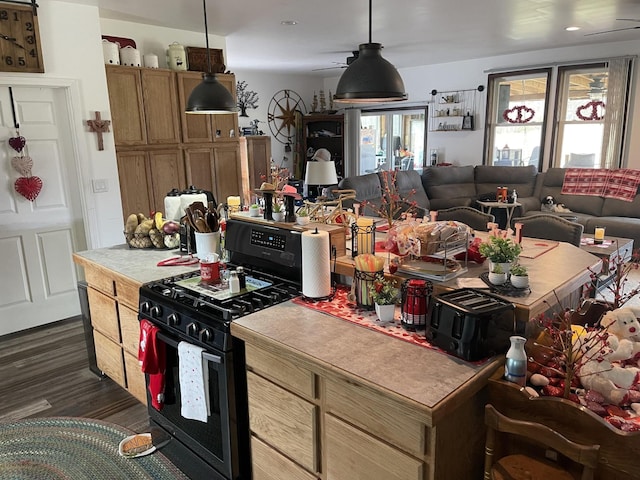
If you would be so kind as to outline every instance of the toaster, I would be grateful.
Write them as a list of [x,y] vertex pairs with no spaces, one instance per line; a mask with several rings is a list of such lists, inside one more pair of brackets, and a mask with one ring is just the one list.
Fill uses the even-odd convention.
[[472,289],[458,289],[434,296],[426,329],[426,337],[429,342],[451,354],[468,361],[480,360],[496,354],[505,353],[510,345],[509,336],[522,333],[516,331],[515,306],[511,303],[491,294]]

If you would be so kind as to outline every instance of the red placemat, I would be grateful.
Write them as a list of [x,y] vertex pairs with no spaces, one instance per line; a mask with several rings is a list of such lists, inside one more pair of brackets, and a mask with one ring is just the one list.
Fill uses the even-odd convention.
[[[371,311],[360,308],[353,302],[348,299],[348,294],[351,288],[344,286],[337,286],[335,295],[331,301],[319,301],[307,300],[302,297],[294,298],[292,301],[297,304],[314,310],[319,311],[349,322],[425,348],[437,351],[443,354],[448,355],[461,360],[427,341],[423,330],[416,332],[408,332],[401,326],[399,315],[400,310],[397,307],[395,318],[393,323],[382,323],[378,321],[375,311]],[[480,365],[488,360],[488,358],[473,362],[467,362],[476,365]]]

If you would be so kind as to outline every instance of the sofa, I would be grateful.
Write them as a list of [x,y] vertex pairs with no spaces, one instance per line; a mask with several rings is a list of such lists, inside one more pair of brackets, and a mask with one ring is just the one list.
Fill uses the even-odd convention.
[[[541,173],[533,166],[512,167],[511,166],[467,166],[426,167],[422,174],[412,170],[396,171],[396,187],[400,196],[416,202],[421,214],[429,211],[461,206],[477,207],[476,201],[480,199],[494,199],[497,187],[506,186],[510,193],[515,189],[517,193],[517,201],[522,205],[514,210],[513,218],[541,213],[544,200],[549,195],[553,196],[556,202],[564,204],[576,221],[584,226],[584,233],[593,234],[596,225],[606,227],[606,235],[633,239],[635,248],[640,248],[640,196],[637,192],[634,200],[630,202],[597,196],[569,195],[561,194],[565,168],[553,168]],[[356,190],[356,202],[365,202],[370,206],[379,206],[382,199],[384,183],[382,172],[343,178],[337,188]],[[497,222],[501,221],[500,215],[503,211],[493,209]],[[375,209],[367,208],[364,214],[375,214]],[[413,196],[408,194],[414,190]]]

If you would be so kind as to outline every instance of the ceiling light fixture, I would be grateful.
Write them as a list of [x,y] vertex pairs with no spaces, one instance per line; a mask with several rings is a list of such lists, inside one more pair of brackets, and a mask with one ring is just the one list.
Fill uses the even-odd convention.
[[207,72],[203,74],[203,79],[201,83],[193,89],[188,99],[186,109],[186,113],[193,114],[219,114],[234,113],[238,110],[236,102],[230,92],[217,80],[216,75],[211,72],[211,66],[206,7],[206,0],[203,0],[204,21],[206,44]]
[[297,25],[298,22],[294,20],[282,20],[281,23],[281,25],[288,26],[293,26]]
[[569,26],[565,28],[565,30],[570,32],[572,31],[576,31],[580,30],[581,27],[577,26]]
[[359,44],[359,54],[357,59],[351,63],[340,78],[333,101],[344,103],[371,103],[401,101],[408,98],[404,88],[404,84],[400,75],[393,65],[382,57],[381,50],[383,46],[379,43],[372,43],[372,0],[369,0],[369,43]]

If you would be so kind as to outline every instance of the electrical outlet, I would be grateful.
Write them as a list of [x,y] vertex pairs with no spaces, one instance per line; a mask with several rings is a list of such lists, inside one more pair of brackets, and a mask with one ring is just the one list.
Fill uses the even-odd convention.
[[94,193],[99,193],[108,192],[109,189],[108,184],[108,179],[93,179],[92,182],[92,188]]

